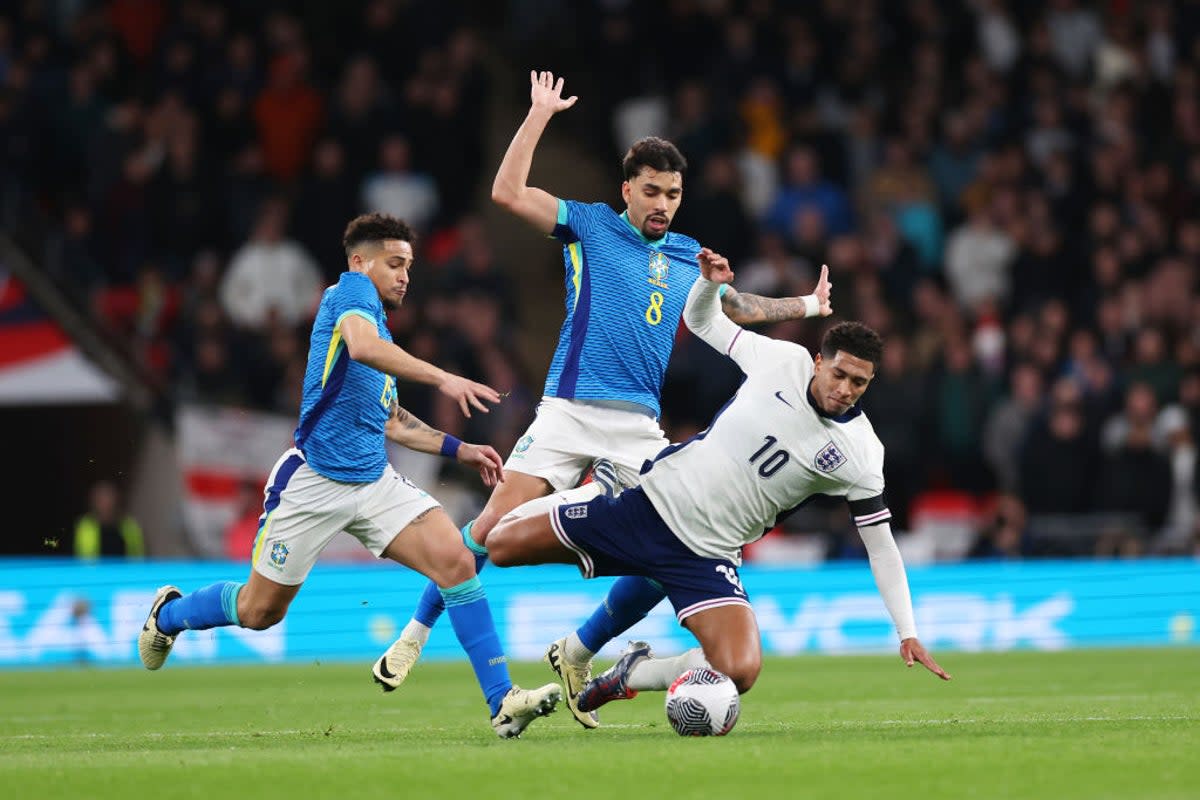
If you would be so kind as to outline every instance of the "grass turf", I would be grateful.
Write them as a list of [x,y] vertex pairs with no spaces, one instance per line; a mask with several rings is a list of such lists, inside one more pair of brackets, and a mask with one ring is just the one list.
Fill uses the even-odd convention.
[[[650,694],[603,709],[604,729],[583,731],[564,710],[533,725],[519,742],[494,737],[467,664],[421,664],[400,691],[384,696],[369,681],[369,665],[313,664],[270,667],[169,667],[158,673],[97,669],[0,673],[0,794],[15,798],[305,798],[518,797],[623,798],[801,797],[874,798],[912,794],[951,798],[1197,798],[1200,783],[1200,649],[1163,649],[990,654],[943,654],[940,661],[956,678],[949,685],[887,657],[813,657],[769,659],[733,733],[724,739],[679,739],[664,720],[661,695]],[[517,664],[513,678],[527,687],[547,681],[551,674],[539,664]]]

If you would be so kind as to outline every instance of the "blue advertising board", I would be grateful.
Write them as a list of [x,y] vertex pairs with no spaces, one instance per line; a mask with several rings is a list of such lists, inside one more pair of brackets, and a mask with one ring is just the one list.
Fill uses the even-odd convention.
[[[1184,644],[1200,644],[1200,559],[1129,561],[1049,561],[949,564],[912,568],[908,570],[921,639],[936,652]],[[170,582],[188,591],[216,581],[246,576],[245,564],[218,562],[163,562],[78,564],[67,560],[0,560],[0,667],[79,663],[137,665],[135,640],[157,586]],[[283,623],[264,632],[226,628],[182,635],[172,656],[172,665],[327,660],[369,661],[391,642],[409,617],[425,578],[392,564],[324,564],[314,570]],[[803,567],[744,566],[742,576],[758,617],[765,652],[774,654],[888,652],[897,646],[894,633],[865,562]],[[577,626],[603,597],[612,579],[584,581],[572,567],[550,566],[507,569],[490,567],[482,575],[501,637],[513,659],[539,659],[548,643]],[[658,653],[679,652],[695,645],[665,602],[626,635],[651,641]],[[426,649],[426,658],[462,658],[449,624],[437,626]],[[625,640],[612,644],[605,655],[615,655]]]

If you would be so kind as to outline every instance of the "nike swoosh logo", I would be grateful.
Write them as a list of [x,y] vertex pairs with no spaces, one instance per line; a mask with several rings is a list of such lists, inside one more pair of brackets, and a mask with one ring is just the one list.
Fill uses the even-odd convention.
[[778,391],[774,394],[779,400],[790,407],[794,409],[794,406],[785,399],[782,395],[782,391]]

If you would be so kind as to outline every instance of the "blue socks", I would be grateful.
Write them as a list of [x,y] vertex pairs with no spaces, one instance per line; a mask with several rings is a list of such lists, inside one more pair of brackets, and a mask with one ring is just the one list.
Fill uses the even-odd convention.
[[[412,619],[428,628],[432,628],[436,623],[445,609],[442,593],[437,584],[430,580],[419,598]],[[485,547],[476,543],[470,535],[474,520],[465,524],[460,530],[464,543],[472,552],[475,556],[477,575],[487,562],[487,551]]]
[[207,586],[163,605],[159,611],[157,619],[159,630],[165,634],[175,636],[183,630],[203,630],[221,626],[240,625],[237,613],[237,596],[244,584],[226,581]]
[[477,576],[452,588],[438,590],[442,596],[457,638],[470,660],[480,686],[487,700],[491,716],[495,716],[505,695],[512,686],[506,658],[496,631],[486,595]]
[[666,593],[658,583],[647,578],[626,576],[618,579],[611,588],[605,600],[576,632],[582,644],[593,653],[599,652],[603,646],[640,621],[662,600],[666,597]]

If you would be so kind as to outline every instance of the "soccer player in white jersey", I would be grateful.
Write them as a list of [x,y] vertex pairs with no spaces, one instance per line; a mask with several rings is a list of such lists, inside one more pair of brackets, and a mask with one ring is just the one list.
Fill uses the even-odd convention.
[[385,438],[422,452],[438,453],[477,468],[489,487],[504,479],[500,457],[491,447],[469,444],[427,426],[397,405],[395,376],[432,385],[457,401],[468,416],[470,406],[486,411],[482,400],[499,401],[494,389],[448,373],[407,353],[391,341],[386,312],[398,307],[406,295],[413,258],[413,233],[407,224],[386,215],[367,214],[350,221],[343,239],[349,269],[323,295],[313,327],[294,446],[279,459],[269,477],[248,582],[218,582],[185,595],[172,585],[160,588],[139,638],[139,654],[146,669],[161,669],[179,633],[228,625],[264,630],[282,620],[321,552],[338,532],[346,529],[378,557],[392,559],[431,578],[445,599],[456,635],[467,652],[489,707],[493,729],[503,738],[517,737],[534,718],[551,712],[562,695],[556,682],[530,691],[513,686],[488,604],[469,551],[463,547],[458,531],[435,499],[392,469],[386,458]]
[[[544,234],[553,235],[563,243],[566,274],[566,314],[535,421],[517,443],[505,466],[506,480],[495,489],[480,516],[463,528],[464,542],[475,551],[480,569],[487,552],[482,543],[500,518],[524,502],[575,486],[597,457],[611,461],[615,476],[599,468],[597,475],[627,485],[636,484],[642,465],[669,444],[657,423],[662,382],[689,287],[698,274],[699,242],[669,228],[682,199],[685,160],[673,144],[652,136],[635,143],[624,158],[621,191],[626,208],[619,215],[606,204],[565,201],[527,183],[535,148],[552,115],[570,108],[578,98],[562,96],[563,80],[543,71],[531,74],[531,108],[504,156],[493,185],[493,200]],[[598,725],[595,715],[579,712],[573,699],[590,678],[591,646],[638,621],[664,597],[661,587],[638,577],[616,582],[604,604],[578,631],[550,645],[546,660],[563,680],[572,714],[585,728]],[[395,688],[405,679],[441,610],[441,598],[432,583],[421,597],[412,621],[374,667],[375,677]],[[720,300],[726,314],[741,325],[804,317],[813,307],[801,298],[764,298],[727,288]]]
[[917,661],[944,680],[950,678],[918,640],[905,570],[888,523],[890,516],[884,497],[883,448],[858,403],[876,372],[883,346],[876,332],[858,323],[844,322],[827,331],[815,360],[804,347],[745,331],[719,312],[718,285],[733,279],[726,260],[706,250],[700,256],[702,274],[691,289],[683,318],[691,330],[711,346],[733,359],[746,375],[745,383],[705,430],[688,442],[667,448],[647,469],[639,486],[614,497],[600,494],[585,502],[534,501],[516,510],[492,530],[487,542],[491,560],[502,566],[541,563],[574,563],[587,578],[602,575],[641,575],[661,582],[680,622],[694,634],[702,648],[671,658],[653,659],[646,643],[634,643],[614,667],[587,684],[577,701],[584,712],[644,690],[664,690],[686,670],[706,663],[733,679],[741,693],[750,690],[761,669],[760,637],[748,595],[738,575],[742,546],[762,536],[779,518],[815,494],[845,496],[868,553],[874,578],[899,635],[901,656],[909,667]]

